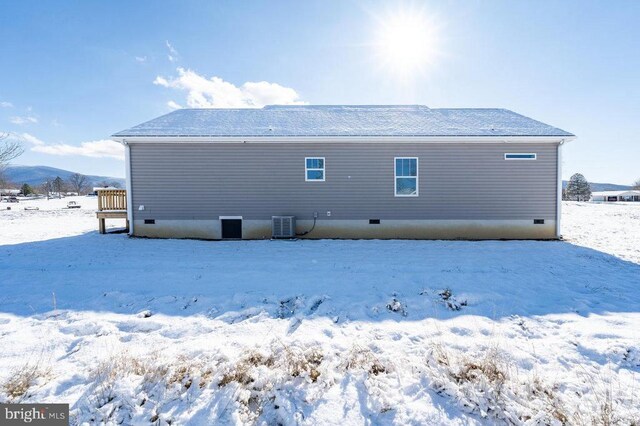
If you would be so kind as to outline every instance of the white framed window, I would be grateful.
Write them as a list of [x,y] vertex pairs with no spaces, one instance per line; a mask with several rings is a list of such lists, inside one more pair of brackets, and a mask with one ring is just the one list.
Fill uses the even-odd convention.
[[305,181],[312,182],[325,182],[325,157],[305,157]]
[[536,160],[537,158],[537,154],[535,153],[505,153],[504,155],[504,159],[507,160]]
[[398,197],[414,197],[418,196],[418,157],[395,157],[394,160],[394,194]]

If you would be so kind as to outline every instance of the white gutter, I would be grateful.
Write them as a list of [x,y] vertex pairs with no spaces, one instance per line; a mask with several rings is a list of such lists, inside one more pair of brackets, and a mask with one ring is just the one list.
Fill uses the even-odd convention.
[[131,165],[130,146],[127,141],[122,140],[121,142],[125,147],[125,158],[126,176],[127,218],[129,225],[128,235],[132,237],[134,230],[133,213],[132,192],[131,169]]
[[188,136],[133,136],[121,137],[111,136],[114,141],[122,143],[136,143],[174,143],[178,142],[185,143],[321,143],[388,143],[392,142],[397,143],[494,143],[561,143],[575,139],[575,136],[482,136],[403,136],[399,137],[365,136],[344,136],[340,137],[308,136],[301,137],[287,136],[255,137],[228,137],[206,136]]
[[557,186],[556,227],[556,236],[559,240],[562,237],[561,232],[561,216],[562,194],[562,145],[566,142],[563,140],[558,144],[557,149]]

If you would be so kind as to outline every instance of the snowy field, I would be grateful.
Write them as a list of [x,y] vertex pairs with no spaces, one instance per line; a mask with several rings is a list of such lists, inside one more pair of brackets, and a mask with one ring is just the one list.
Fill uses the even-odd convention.
[[[96,198],[77,197],[81,210],[62,209],[70,199],[0,204],[0,402],[70,402],[73,424],[376,424],[526,424],[627,425],[640,423],[640,205],[573,203],[563,204],[564,242],[512,241],[266,241],[222,242],[132,239],[123,234],[97,235]],[[38,206],[38,211],[24,210],[25,206]]]

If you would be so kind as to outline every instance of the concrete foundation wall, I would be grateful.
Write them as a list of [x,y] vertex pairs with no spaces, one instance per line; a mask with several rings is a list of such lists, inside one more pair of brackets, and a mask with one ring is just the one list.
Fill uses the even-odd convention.
[[[310,238],[397,239],[555,239],[555,220],[545,220],[545,224],[533,224],[533,220],[382,220],[380,224],[369,224],[369,220],[318,220],[312,232],[298,238]],[[221,220],[156,220],[155,224],[145,224],[143,220],[136,220],[134,226],[134,235],[155,238],[195,238],[216,240],[221,238]],[[243,220],[242,229],[244,239],[271,239],[271,220]],[[302,233],[312,228],[313,220],[298,220],[296,233]]]

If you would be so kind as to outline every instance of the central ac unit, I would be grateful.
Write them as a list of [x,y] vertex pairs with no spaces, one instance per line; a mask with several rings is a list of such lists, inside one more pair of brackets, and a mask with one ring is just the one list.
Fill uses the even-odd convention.
[[295,231],[295,216],[272,216],[272,238],[293,238],[296,236]]

